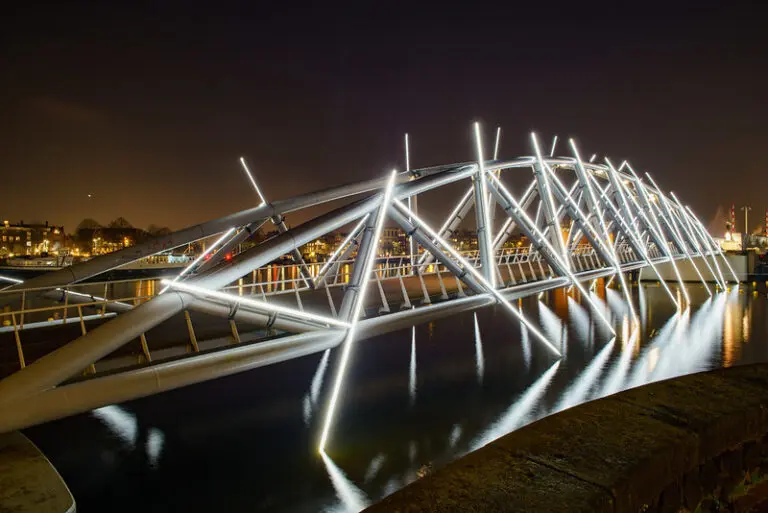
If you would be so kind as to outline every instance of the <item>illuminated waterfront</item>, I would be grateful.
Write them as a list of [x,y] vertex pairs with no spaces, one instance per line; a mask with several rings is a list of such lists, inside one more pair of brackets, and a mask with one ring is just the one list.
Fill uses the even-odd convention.
[[510,322],[502,307],[482,309],[372,338],[356,346],[328,458],[316,454],[321,418],[338,352],[325,352],[58,421],[26,430],[61,472],[78,500],[79,511],[151,511],[353,511],[400,488],[431,467],[437,467],[543,415],[631,386],[706,369],[768,360],[766,310],[766,289],[744,287],[708,299],[702,286],[689,286],[694,307],[678,315],[662,290],[654,285],[633,289],[642,329],[632,332],[621,293],[611,289],[595,298],[611,318],[619,336],[613,340],[584,305],[560,291],[522,301],[525,311],[565,353],[559,362]]

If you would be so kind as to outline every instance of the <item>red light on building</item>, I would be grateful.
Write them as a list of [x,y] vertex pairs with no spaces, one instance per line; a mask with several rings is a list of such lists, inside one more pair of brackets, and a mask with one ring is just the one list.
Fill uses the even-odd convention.
[[732,235],[735,231],[736,229],[736,223],[735,206],[733,203],[730,210],[730,230]]

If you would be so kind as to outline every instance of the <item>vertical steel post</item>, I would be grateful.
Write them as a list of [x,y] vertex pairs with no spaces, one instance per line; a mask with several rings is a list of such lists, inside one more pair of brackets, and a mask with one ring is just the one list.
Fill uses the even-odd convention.
[[238,328],[237,328],[235,320],[232,318],[233,319],[229,319],[229,323],[234,344],[240,344],[241,340],[239,334]]
[[539,192],[540,202],[546,225],[552,230],[549,236],[550,241],[560,255],[562,255],[566,269],[570,267],[568,255],[566,251],[555,207],[549,180],[544,168],[546,164],[543,159],[535,133],[531,133],[531,138],[536,155],[537,160],[533,167],[534,174],[536,179]]
[[142,332],[140,335],[140,342],[142,350],[142,352],[147,363],[152,361],[146,338],[145,333]]
[[[410,274],[415,276],[419,271],[416,265],[416,260],[418,257],[418,243],[411,237],[409,237],[409,260],[411,265]],[[405,135],[405,149],[406,171],[411,172],[410,163],[409,138],[407,133]],[[417,195],[407,197],[408,208],[415,213],[418,213],[418,200]],[[413,180],[417,177],[413,174],[410,179]]]
[[18,357],[20,365],[20,368],[24,369],[26,365],[18,327],[16,323],[16,318],[14,313],[12,311],[11,315],[11,319],[13,324],[14,334],[15,343],[16,343]]
[[370,278],[367,276],[361,276],[371,255],[371,251],[376,252],[376,248],[378,241],[373,240],[374,232],[378,217],[385,214],[377,211],[377,215],[372,215],[367,218],[363,231],[360,247],[353,268],[352,274],[348,283],[346,289],[339,312],[339,319],[348,323],[356,301],[364,301],[365,298],[357,298],[363,281]]
[[477,172],[473,179],[478,246],[482,265],[481,271],[484,278],[495,288],[496,282],[495,260],[493,257],[493,245],[491,239],[491,228],[489,224],[489,206],[487,201],[488,195],[488,191],[484,166],[485,165],[479,123],[475,122],[474,126],[477,151]]
[[188,310],[184,310],[184,316],[190,340],[190,342],[194,352],[199,352],[199,348],[196,336],[189,312]]

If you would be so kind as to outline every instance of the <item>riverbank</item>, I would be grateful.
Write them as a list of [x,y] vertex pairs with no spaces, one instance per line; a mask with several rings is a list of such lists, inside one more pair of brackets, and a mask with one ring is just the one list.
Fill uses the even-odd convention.
[[40,513],[74,513],[76,508],[74,498],[58,472],[38,448],[20,432],[0,433],[0,511],[19,513],[31,512]]
[[584,404],[544,418],[495,441],[399,491],[365,511],[369,513],[404,511],[414,512],[549,511],[651,512],[660,511],[745,511],[768,495],[765,486],[768,469],[768,364],[759,364],[695,374],[647,385]]

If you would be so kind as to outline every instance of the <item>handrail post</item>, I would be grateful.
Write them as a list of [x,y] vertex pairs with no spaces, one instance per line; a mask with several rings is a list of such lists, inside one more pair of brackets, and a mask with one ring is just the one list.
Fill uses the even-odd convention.
[[188,310],[184,310],[184,314],[185,320],[187,326],[190,342],[194,352],[199,352],[199,348],[195,332],[192,324],[190,315]]

